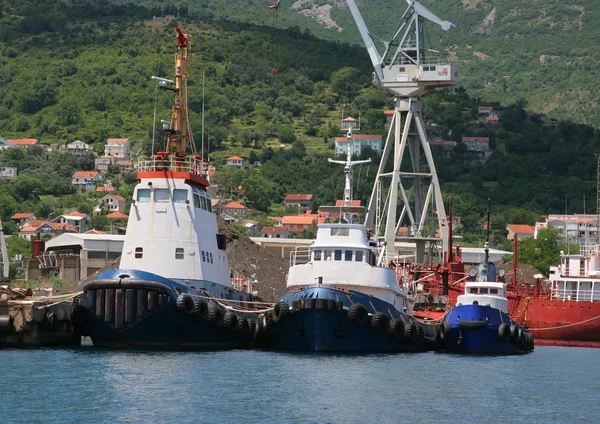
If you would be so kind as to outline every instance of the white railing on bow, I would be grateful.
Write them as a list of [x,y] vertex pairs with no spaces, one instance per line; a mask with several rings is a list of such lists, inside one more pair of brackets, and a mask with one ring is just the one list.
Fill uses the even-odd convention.
[[309,263],[311,259],[311,251],[309,247],[299,246],[292,251],[290,255],[290,267],[295,265],[299,265]]
[[202,160],[202,159],[189,156],[184,159],[179,159],[172,156],[163,157],[157,156],[147,160],[142,160],[138,162],[138,171],[142,172],[153,171],[171,171],[188,172],[197,175],[204,175],[207,167],[207,162]]
[[551,290],[552,298],[566,301],[583,302],[596,302],[600,301],[600,289],[590,290],[581,290],[571,289],[557,288]]

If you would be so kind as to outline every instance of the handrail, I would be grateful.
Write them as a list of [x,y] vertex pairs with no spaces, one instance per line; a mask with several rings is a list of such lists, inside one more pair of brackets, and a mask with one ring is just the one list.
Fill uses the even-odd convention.
[[551,290],[551,298],[556,299],[568,301],[581,302],[596,302],[600,301],[600,289],[590,290],[582,290],[559,288],[555,288]]
[[156,156],[148,160],[142,160],[138,162],[137,167],[138,171],[142,172],[155,171],[170,171],[189,172],[196,175],[202,175],[209,164],[200,158],[189,156],[183,159],[180,159],[170,155],[168,156]]

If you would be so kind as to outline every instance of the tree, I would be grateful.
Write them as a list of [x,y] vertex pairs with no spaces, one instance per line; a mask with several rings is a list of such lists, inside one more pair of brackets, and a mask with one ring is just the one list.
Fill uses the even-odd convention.
[[296,140],[296,136],[293,129],[290,125],[282,125],[279,130],[279,138],[281,142],[281,143],[288,144],[294,143]]
[[[547,276],[549,273],[549,267],[553,264],[559,262],[561,250],[567,250],[567,245],[564,240],[564,235],[561,229],[549,227],[539,231],[536,239],[530,238],[522,240],[519,245],[518,261],[535,266],[541,272]],[[573,253],[577,251],[578,247],[575,246],[570,249]]]
[[344,67],[332,73],[330,81],[330,87],[337,96],[345,98],[350,101],[355,97],[360,86],[360,73],[356,68],[348,67]]

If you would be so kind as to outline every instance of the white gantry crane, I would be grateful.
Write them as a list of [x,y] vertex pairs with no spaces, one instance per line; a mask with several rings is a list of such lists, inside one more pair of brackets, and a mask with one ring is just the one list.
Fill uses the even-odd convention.
[[[394,112],[369,204],[365,225],[372,227],[373,234],[382,239],[385,250],[382,261],[389,261],[396,258],[398,253],[395,244],[397,240],[410,241],[416,244],[415,261],[423,263],[431,262],[433,251],[441,241],[443,256],[447,253],[448,225],[441,192],[423,120],[421,96],[429,89],[455,86],[458,81],[458,68],[437,58],[434,51],[425,49],[424,21],[434,22],[446,31],[454,30],[455,26],[451,23],[440,19],[416,0],[407,0],[408,5],[389,41],[376,37],[369,32],[354,0],[346,0],[367,49],[374,68],[374,82],[396,94]],[[402,236],[398,234],[403,223],[408,229],[408,234]],[[384,51],[382,55],[374,42],[382,41]],[[386,167],[393,153],[393,169]],[[409,158],[403,161],[407,148]],[[432,221],[437,221],[437,225],[427,225]]]

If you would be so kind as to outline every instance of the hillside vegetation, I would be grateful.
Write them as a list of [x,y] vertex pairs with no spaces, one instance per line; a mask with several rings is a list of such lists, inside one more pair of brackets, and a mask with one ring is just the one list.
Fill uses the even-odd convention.
[[[216,179],[226,197],[242,201],[263,216],[283,212],[279,206],[285,193],[315,193],[315,206],[334,203],[343,193],[343,168],[327,164],[326,158],[334,155],[331,139],[338,134],[341,115],[361,115],[361,132],[385,134],[385,109],[392,106],[392,95],[370,84],[370,66],[362,47],[320,40],[298,28],[286,30],[240,22],[195,19],[193,7],[175,11],[185,16],[178,20],[153,20],[156,13],[164,14],[166,2],[158,9],[99,2],[72,1],[67,4],[48,1],[5,1],[0,22],[0,136],[7,138],[36,137],[43,143],[66,143],[79,139],[92,144],[100,153],[107,137],[131,137],[137,152],[148,155],[151,151],[153,110],[156,90],[151,75],[172,76],[175,26],[177,22],[192,35],[194,58],[190,84],[191,119],[199,148],[201,142],[202,74],[205,78],[206,103],[205,144],[218,168]],[[485,165],[466,155],[462,145],[445,157],[436,151],[436,162],[445,198],[454,196],[455,214],[463,218],[465,241],[477,244],[482,238],[481,224],[489,196],[493,199],[494,244],[500,247],[507,223],[533,223],[544,212],[584,212],[584,195],[588,199],[586,212],[594,211],[596,161],[593,154],[600,148],[600,135],[593,127],[564,121],[548,126],[538,117],[526,114],[527,102],[490,103],[504,114],[496,127],[477,121],[477,106],[483,102],[469,95],[469,89],[430,92],[424,99],[424,113],[431,136],[460,142],[463,136],[488,136],[494,153]],[[93,209],[98,195],[77,195],[69,181],[76,169],[91,169],[94,163],[36,149],[25,151],[2,152],[0,163],[18,167],[19,178],[0,185],[1,215],[4,221],[17,211],[33,211],[42,216],[55,215],[65,208]],[[355,197],[367,202],[379,160],[371,150],[362,155],[376,159],[372,165],[359,167],[355,176]],[[225,170],[223,158],[234,154],[262,162],[263,167],[240,170]],[[133,175],[105,175],[124,195],[130,193]],[[168,118],[172,97],[159,91],[157,113],[158,120]],[[155,151],[164,142],[158,124]],[[94,225],[107,225],[98,218]]]
[[[600,35],[600,11],[596,0],[579,0],[573,3],[560,0],[533,0],[525,2],[516,0],[421,0],[423,4],[439,16],[456,24],[457,32],[446,35],[432,23],[427,30],[429,48],[438,50],[461,67],[461,84],[471,96],[508,105],[524,98],[530,110],[546,113],[555,118],[566,119],[596,126],[600,125],[600,109],[598,105],[600,86],[600,73],[596,65],[600,59],[600,48],[597,41]],[[136,3],[155,6],[168,4],[189,5],[189,14],[204,19],[220,19],[249,22],[281,27],[294,27],[309,31],[320,38],[363,44],[344,0],[282,0],[277,15],[266,7],[266,0],[244,0],[232,2],[225,0],[205,0],[197,2],[137,0]],[[385,39],[390,36],[406,6],[404,0],[356,0],[371,32]],[[368,63],[368,57],[364,49],[358,57]]]

